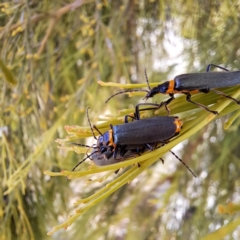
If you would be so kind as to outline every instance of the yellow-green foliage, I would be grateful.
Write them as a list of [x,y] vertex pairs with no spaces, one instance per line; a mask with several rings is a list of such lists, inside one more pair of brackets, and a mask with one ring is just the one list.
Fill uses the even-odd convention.
[[[205,71],[207,64],[214,63],[233,70],[240,69],[239,51],[240,35],[239,5],[237,1],[193,1],[189,0],[171,1],[167,0],[155,1],[126,0],[112,1],[108,0],[96,1],[91,0],[51,1],[42,0],[24,1],[9,0],[0,3],[0,174],[1,181],[0,214],[0,239],[8,240],[17,239],[117,239],[199,239],[221,228],[231,237],[240,238],[239,230],[231,228],[225,231],[238,218],[237,214],[225,215],[216,212],[217,205],[232,202],[238,204],[240,167],[239,160],[239,106],[212,93],[195,95],[193,99],[221,112],[217,118],[189,103],[181,96],[170,104],[171,114],[180,117],[184,123],[181,134],[164,147],[125,162],[110,166],[102,167],[91,166],[88,170],[90,161],[81,165],[78,172],[69,171],[84,157],[74,152],[85,153],[85,148],[70,147],[70,142],[78,140],[83,144],[86,137],[91,135],[85,112],[90,107],[90,119],[103,131],[109,130],[109,124],[123,123],[123,115],[134,113],[134,107],[145,93],[134,93],[130,99],[127,95],[118,96],[105,105],[106,99],[121,88],[139,88],[145,86],[144,70],[145,68],[153,85],[173,78],[176,74]],[[177,152],[198,177],[194,178],[182,164],[176,164],[177,160],[166,154],[164,165],[157,159],[180,142],[182,143]],[[67,230],[60,230],[51,236],[46,235],[52,227],[61,223],[66,226],[77,218]],[[158,112],[142,112],[142,117],[167,114],[161,108]],[[223,90],[228,94],[238,97],[239,86]],[[152,102],[161,102],[166,97],[156,96]],[[70,126],[71,131],[67,139],[64,126]],[[55,177],[44,176],[45,171],[52,175],[62,175]],[[124,166],[117,175],[113,174],[115,170]],[[55,139],[62,144],[58,149]],[[141,167],[137,168],[136,162],[141,162]],[[226,114],[236,111],[232,116]],[[78,203],[76,208],[72,202]],[[81,201],[87,201],[84,206]],[[78,208],[82,211],[75,213]]]
[[[85,205],[77,209],[75,214],[69,217],[66,222],[54,228],[49,234],[51,234],[61,228],[66,228],[72,224],[77,218],[83,214],[100,201],[107,197],[124,185],[130,182],[155,162],[158,161],[161,156],[182,141],[190,138],[194,134],[204,127],[213,120],[223,116],[231,112],[239,109],[238,105],[227,99],[223,99],[215,94],[210,93],[207,97],[202,98],[201,95],[193,97],[194,101],[200,102],[205,105],[210,104],[214,104],[210,109],[220,112],[217,117],[213,114],[201,109],[196,109],[195,105],[190,105],[184,98],[184,96],[177,98],[170,106],[171,112],[178,115],[184,123],[183,128],[179,136],[166,145],[157,150],[147,153],[135,158],[115,164],[102,167],[99,167],[94,165],[88,170],[82,170],[74,172],[70,171],[62,171],[58,173],[55,172],[45,171],[45,174],[52,176],[61,176],[66,177],[69,179],[74,179],[86,176],[96,175],[97,173],[108,172],[105,176],[98,179],[99,182],[105,181],[108,177],[120,168],[128,168],[123,174],[119,173],[115,180],[112,181],[104,186],[97,192],[86,198],[78,200],[74,205],[76,206],[83,203]],[[83,138],[88,137],[92,135],[91,131],[89,127],[68,126],[67,129],[69,136],[65,139],[59,139],[56,141],[60,144],[60,148],[70,151],[75,151],[79,153],[83,152],[84,147],[80,147],[71,145],[71,142]],[[128,114],[124,110],[118,114],[120,115],[110,117],[109,120],[101,124],[97,125],[97,127],[101,132],[105,132],[109,128],[110,124],[114,125],[123,123],[124,115]],[[239,98],[240,94],[240,89],[234,88],[229,89],[225,92],[235,98]],[[157,110],[157,115],[164,115],[165,108]],[[129,88],[134,88],[134,85],[128,85]],[[134,108],[129,111],[134,112]],[[140,167],[136,164],[140,162]],[[118,86],[122,87],[124,86],[120,85]],[[136,94],[132,93],[130,94],[134,95]]]

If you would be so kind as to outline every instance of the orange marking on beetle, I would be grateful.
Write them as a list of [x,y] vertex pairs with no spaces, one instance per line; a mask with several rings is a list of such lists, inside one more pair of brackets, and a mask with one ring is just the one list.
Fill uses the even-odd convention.
[[109,133],[109,145],[107,146],[113,146],[115,151],[116,145],[114,142],[113,135],[113,130],[112,129],[108,131]]
[[174,122],[174,123],[176,126],[176,133],[181,131],[183,123],[181,119],[180,121],[177,117]]
[[169,86],[167,91],[165,92],[168,93],[174,93],[175,81],[174,80],[170,80],[169,82]]

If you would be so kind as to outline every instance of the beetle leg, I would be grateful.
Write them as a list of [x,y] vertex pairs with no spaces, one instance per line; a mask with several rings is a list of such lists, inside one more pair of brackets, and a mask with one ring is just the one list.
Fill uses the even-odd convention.
[[154,149],[152,146],[146,143],[147,144],[144,144],[147,149],[151,151],[155,150]]
[[187,96],[186,99],[187,101],[200,107],[203,108],[209,112],[213,113],[214,115],[218,115],[218,112],[216,111],[211,110],[202,104],[195,102],[191,100],[191,94],[189,93],[183,93]]
[[[151,110],[156,110],[158,109],[166,103],[164,102],[163,102],[159,104],[155,103],[141,103],[136,105],[135,108],[135,118],[138,120],[140,120],[140,111]],[[152,107],[140,109],[139,107],[141,106],[152,106]]]
[[170,114],[170,110],[167,105],[174,99],[174,94],[169,94],[170,98],[166,101],[161,103],[163,105],[164,105],[165,108],[167,112],[167,116],[171,115]]
[[213,64],[209,64],[207,67],[206,72],[209,72],[211,67],[212,66],[213,66],[220,69],[227,71],[229,71],[229,70],[225,68],[218,65]]
[[116,147],[113,151],[113,155],[114,159],[116,159],[118,151],[118,147]]
[[232,100],[238,104],[240,104],[240,101],[239,101],[236,99],[228,95],[227,95],[220,91],[213,89],[210,90],[214,92],[215,92],[215,93],[220,95],[226,98],[228,98]]
[[120,156],[122,157],[126,154],[128,150],[126,149],[127,145],[124,145],[120,147]]
[[[115,152],[111,151],[106,151],[105,154],[106,158],[109,159],[112,157]],[[114,159],[115,159],[115,158],[114,157]]]
[[160,159],[162,162],[163,165],[164,163],[164,161],[161,157]]
[[204,93],[209,93],[210,91],[210,89],[208,88],[206,89],[202,89],[198,91]]
[[[128,118],[133,118],[131,119],[136,120],[136,118],[130,115],[125,115],[124,122],[124,123],[128,123],[128,121],[129,123]],[[135,114],[134,113],[134,115],[135,115]]]

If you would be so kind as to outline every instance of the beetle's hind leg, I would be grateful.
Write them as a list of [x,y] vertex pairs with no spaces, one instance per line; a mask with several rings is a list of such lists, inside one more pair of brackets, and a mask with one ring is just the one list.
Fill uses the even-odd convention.
[[189,93],[183,93],[187,96],[186,99],[187,101],[200,107],[204,109],[209,112],[213,113],[214,115],[218,115],[218,112],[216,111],[211,110],[204,105],[193,101],[191,99],[191,94]]
[[212,92],[216,92],[215,93],[220,95],[226,98],[230,99],[238,104],[240,104],[240,101],[239,101],[236,99],[228,95],[227,95],[220,91],[213,89],[211,89]]

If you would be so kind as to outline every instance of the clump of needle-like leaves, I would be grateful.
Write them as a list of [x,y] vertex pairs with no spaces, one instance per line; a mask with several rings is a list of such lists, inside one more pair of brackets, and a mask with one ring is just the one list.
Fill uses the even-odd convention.
[[[164,146],[153,151],[149,151],[138,157],[136,157],[114,164],[100,167],[92,164],[90,168],[82,171],[80,166],[77,171],[65,170],[58,172],[54,172],[46,171],[45,174],[57,177],[62,176],[72,180],[78,178],[95,176],[99,182],[103,181],[107,183],[98,191],[86,198],[77,200],[74,205],[76,206],[75,214],[71,215],[64,223],[55,227],[49,234],[51,234],[61,228],[66,228],[70,225],[80,216],[85,213],[96,204],[104,199],[126,184],[133,180],[155,162],[159,160],[160,157],[179,143],[189,138],[213,120],[221,117],[231,112],[238,110],[236,114],[239,115],[239,106],[231,101],[215,94],[210,93],[206,95],[200,94],[193,96],[194,101],[207,105],[211,105],[210,109],[220,112],[217,116],[193,105],[189,103],[185,100],[185,96],[181,96],[176,99],[169,105],[172,115],[178,115],[183,122],[183,128],[179,135]],[[85,153],[88,148],[72,145],[71,143],[80,139],[92,136],[91,127],[69,126],[64,127],[69,135],[64,139],[58,139],[57,141],[61,148],[70,151],[74,151],[77,153]],[[130,109],[126,110],[121,110],[118,115],[107,117],[105,121],[96,125],[101,132],[106,132],[109,128],[110,124],[114,125],[123,124],[123,120],[125,115],[133,113],[135,109]],[[232,87],[222,91],[235,98],[240,97],[240,89]],[[166,115],[166,110],[163,108],[154,111],[153,115],[163,116]],[[107,181],[108,177],[119,169],[125,168],[125,171],[120,171],[112,181]],[[149,117],[149,111],[144,111],[141,115],[142,118]],[[113,84],[111,83],[101,84],[110,87]],[[127,87],[132,88],[137,87],[134,85],[128,85]],[[99,173],[105,173],[105,175],[97,177]],[[231,122],[236,117],[234,116],[228,121]],[[138,93],[131,93],[132,96],[138,95]],[[125,87],[119,84],[118,87]]]

